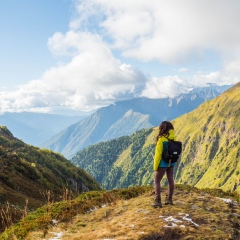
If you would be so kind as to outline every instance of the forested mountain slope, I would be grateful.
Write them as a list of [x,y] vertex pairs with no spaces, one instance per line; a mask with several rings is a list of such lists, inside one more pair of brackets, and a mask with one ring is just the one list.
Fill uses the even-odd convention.
[[154,148],[152,138],[149,142],[149,133],[151,137],[152,129],[147,130],[143,129],[130,136],[126,136],[116,139],[96,144],[81,151],[74,157],[70,161],[76,165],[80,166],[90,173],[95,177],[97,181],[101,183],[103,187],[107,189],[127,187],[131,185],[144,185],[152,183],[152,160]]
[[[49,150],[42,150],[36,147],[26,144],[13,136],[11,132],[5,127],[0,127],[0,209],[10,208],[9,211],[13,213],[12,221],[16,221],[22,213],[24,208],[33,209],[42,205],[49,201],[56,201],[61,200],[65,197],[71,197],[83,191],[94,190],[100,189],[100,185],[87,173],[84,170],[77,167],[60,155]],[[4,219],[0,223],[0,229],[3,227]],[[0,213],[3,214],[3,209]]]
[[206,88],[194,89],[192,92],[178,96],[174,98],[155,99],[139,98],[117,102],[109,106],[101,108],[94,113],[77,123],[72,125],[53,137],[42,145],[44,147],[61,153],[68,158],[72,157],[74,155],[79,151],[88,146],[99,142],[114,139],[123,136],[130,135],[139,130],[156,126],[163,120],[170,120],[182,115],[193,110],[206,100],[211,99],[217,96],[230,86],[211,86]]
[[[194,185],[198,187],[211,187],[240,192],[240,137],[239,133],[240,125],[240,82],[233,87],[214,99],[204,103],[195,110],[176,119],[173,122],[178,140],[182,141],[183,145],[183,151],[180,162],[176,168],[176,182],[181,183]],[[142,130],[128,137],[119,138],[105,143],[100,143],[89,147],[79,152],[76,156],[71,159],[73,163],[83,168],[95,177],[107,189],[126,187],[133,185],[140,185],[153,184],[153,170],[154,140],[157,134],[157,128],[154,129]]]

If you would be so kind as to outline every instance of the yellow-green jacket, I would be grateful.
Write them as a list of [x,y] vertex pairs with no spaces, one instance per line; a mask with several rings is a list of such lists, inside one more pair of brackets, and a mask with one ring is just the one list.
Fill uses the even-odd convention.
[[[174,130],[171,129],[169,132],[169,133],[168,139],[167,138],[163,136],[161,136],[158,140],[155,151],[154,164],[154,170],[158,170],[159,167],[168,167],[168,163],[164,162],[162,158],[162,155],[164,147],[164,142],[168,142],[168,140],[169,139],[172,140],[176,140]],[[177,163],[174,163],[170,165],[173,166]]]

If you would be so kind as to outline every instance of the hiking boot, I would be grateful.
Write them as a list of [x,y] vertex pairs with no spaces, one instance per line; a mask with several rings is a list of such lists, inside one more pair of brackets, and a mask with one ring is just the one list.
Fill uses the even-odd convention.
[[168,194],[167,193],[166,196],[164,204],[167,205],[173,205],[173,202],[171,197],[170,199]]
[[163,203],[166,205],[173,205],[173,201],[169,199],[168,199]]
[[152,207],[157,208],[162,208],[162,206],[161,199],[155,199],[153,205],[152,203]]

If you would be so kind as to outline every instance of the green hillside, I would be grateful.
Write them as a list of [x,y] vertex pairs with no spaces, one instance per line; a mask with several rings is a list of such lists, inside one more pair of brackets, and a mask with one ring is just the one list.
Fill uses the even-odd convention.
[[71,160],[74,164],[83,168],[91,174],[97,181],[101,183],[104,188],[108,189],[126,187],[130,185],[143,185],[151,183],[151,178],[152,173],[151,166],[148,166],[152,159],[152,151],[154,146],[145,144],[149,135],[152,131],[152,128],[147,130],[141,130],[131,136],[127,136],[93,145],[80,152],[74,157]]
[[[201,105],[195,110],[178,118],[173,121],[175,127],[178,140],[183,141],[183,152],[180,163],[176,169],[176,183],[190,184],[199,187],[221,188],[225,190],[240,192],[240,188],[239,184],[240,178],[240,137],[239,133],[240,125],[240,83],[239,83],[216,98],[208,101]],[[108,189],[126,187],[133,185],[140,185],[153,184],[153,170],[154,140],[157,134],[157,128],[155,129],[143,130],[136,133],[129,137],[124,137],[91,146],[78,153],[78,154],[70,160],[75,164],[83,168],[87,171],[101,183],[103,187]]]
[[220,188],[224,190],[235,191],[240,192],[240,82],[238,84],[214,99],[203,104],[194,111],[179,118],[174,121],[174,125],[177,130],[179,138],[184,144],[184,149],[176,178],[178,183],[185,183],[194,185],[199,188],[203,187]]
[[[28,211],[47,203],[73,197],[83,191],[94,190],[100,190],[100,185],[91,176],[82,169],[76,167],[62,156],[51,151],[47,150],[42,150],[36,147],[29,145],[14,137],[10,131],[5,127],[0,127],[0,210],[1,208],[0,214],[2,218],[0,225],[1,230],[12,221],[13,222],[20,218],[23,214],[23,210]],[[11,212],[11,219],[7,222],[3,215],[7,212]]]

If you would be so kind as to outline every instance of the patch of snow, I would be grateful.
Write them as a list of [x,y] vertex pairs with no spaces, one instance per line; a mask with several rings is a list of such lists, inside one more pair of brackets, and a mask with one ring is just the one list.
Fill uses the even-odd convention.
[[183,220],[191,222],[193,224],[198,227],[199,225],[192,221],[192,219],[185,216],[186,217],[182,217]]
[[178,223],[180,222],[184,222],[180,220],[178,220],[176,219],[171,216],[168,217],[163,219],[165,220],[163,221],[170,222],[168,221]]
[[227,203],[232,203],[232,200],[231,199],[221,198],[217,198]]
[[170,228],[168,227],[174,227],[178,226],[178,225],[172,222],[172,225],[171,226],[169,225],[165,225],[162,227]]
[[189,216],[188,214],[182,213],[178,213],[178,215],[186,215],[184,216],[188,215]]
[[[184,222],[182,221],[183,220],[186,221],[187,221],[193,224],[198,227],[199,225],[197,223],[193,222],[191,218],[189,218],[189,214],[179,213],[177,214],[182,215],[186,215],[182,217],[182,220],[178,220],[178,219],[175,218],[171,216],[167,217],[160,215],[159,218],[164,218],[162,219],[166,222],[170,222],[173,224],[171,225],[164,225],[164,227],[174,227],[179,226],[175,223],[180,223]],[[178,227],[185,228],[185,225],[181,225]]]
[[97,210],[98,209],[95,205],[94,208],[90,209],[88,209],[90,210],[85,213],[88,213],[93,212]]
[[54,219],[53,218],[52,223],[55,225],[59,224],[58,223],[58,221]]
[[55,236],[54,238],[50,238],[49,240],[54,240],[61,239],[61,238],[63,234],[62,232],[58,233],[52,232],[49,233],[56,235]]

